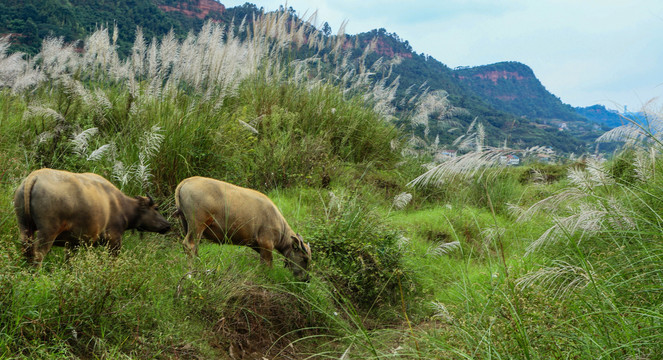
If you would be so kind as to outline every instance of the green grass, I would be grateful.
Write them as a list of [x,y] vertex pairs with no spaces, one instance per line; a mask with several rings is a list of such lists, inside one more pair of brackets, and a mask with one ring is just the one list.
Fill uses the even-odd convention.
[[[532,359],[661,358],[663,337],[661,246],[663,195],[660,162],[655,162],[648,181],[638,181],[634,159],[643,154],[628,153],[609,164],[606,183],[585,171],[603,168],[589,161],[571,166],[542,166],[490,169],[473,177],[458,178],[435,187],[411,188],[406,184],[422,173],[425,160],[401,155],[403,135],[359,97],[351,97],[332,80],[294,80],[290,71],[273,70],[280,59],[264,58],[255,71],[238,79],[235,88],[204,78],[204,86],[182,77],[169,89],[155,88],[146,74],[140,74],[136,91],[98,67],[94,75],[82,70],[17,93],[0,88],[0,288],[0,357],[9,358],[280,358],[374,358]],[[63,248],[52,249],[40,270],[24,264],[12,202],[14,190],[27,173],[44,165],[77,172],[91,171],[107,177],[131,196],[151,192],[169,217],[174,210],[173,190],[182,179],[195,175],[208,176],[267,192],[291,225],[314,248],[310,283],[298,283],[276,255],[273,269],[260,264],[259,255],[249,248],[202,242],[199,258],[188,261],[182,248],[180,228],[167,235],[125,233],[121,254],[115,259],[103,248],[85,248],[66,261]],[[583,195],[520,218],[512,209],[552,203],[549,197],[562,196],[572,188]],[[89,139],[85,157],[75,154],[72,137],[93,126],[99,131]],[[113,142],[115,150],[94,161],[86,158],[95,149]],[[412,194],[412,201],[400,209],[393,205],[394,197],[404,192]],[[530,246],[550,228],[557,237],[534,249]],[[81,87],[91,94],[102,90],[111,104],[105,107]],[[118,174],[118,161],[132,169],[124,180]],[[580,218],[585,213],[600,213],[600,220]],[[145,165],[147,177],[140,179],[137,165]],[[578,175],[583,173],[587,184],[579,184]]]
[[[654,304],[659,303],[657,262],[663,251],[651,241],[659,236],[646,228],[656,225],[648,220],[640,224],[640,232],[611,232],[603,236],[609,248],[593,242],[591,253],[569,251],[563,245],[548,247],[545,252],[522,257],[529,243],[552,224],[544,216],[524,223],[516,223],[513,216],[494,214],[480,203],[461,207],[430,204],[401,210],[390,209],[388,198],[372,206],[386,224],[408,238],[401,265],[408,274],[401,284],[409,288],[402,293],[394,287],[395,302],[363,309],[329,278],[331,264],[314,252],[313,280],[307,286],[296,283],[277,256],[273,270],[260,265],[257,253],[247,248],[203,242],[199,260],[189,269],[177,234],[158,236],[127,233],[121,256],[115,261],[102,249],[83,250],[67,263],[61,248],[49,253],[44,268],[37,273],[21,264],[10,198],[14,187],[5,185],[3,189],[3,240],[5,257],[1,266],[6,287],[2,297],[6,310],[3,320],[1,349],[7,355],[31,357],[88,356],[170,357],[188,354],[211,359],[242,348],[264,354],[303,357],[311,355],[340,357],[346,350],[358,357],[382,357],[392,353],[402,357],[443,358],[540,358],[576,356],[581,358],[637,356],[656,357],[662,317]],[[558,296],[551,294],[544,283],[523,288],[515,284],[520,277],[557,258],[588,263],[595,272],[601,272],[594,285]],[[270,190],[270,196],[307,241],[316,238],[309,223],[323,217],[329,201],[327,190],[305,187]],[[446,254],[434,255],[430,250],[433,246],[459,240],[460,247]],[[500,247],[496,236],[485,231],[496,227],[504,229],[499,235]],[[503,248],[507,269],[500,258]],[[290,327],[279,326],[285,320]],[[643,210],[643,220],[650,218]]]

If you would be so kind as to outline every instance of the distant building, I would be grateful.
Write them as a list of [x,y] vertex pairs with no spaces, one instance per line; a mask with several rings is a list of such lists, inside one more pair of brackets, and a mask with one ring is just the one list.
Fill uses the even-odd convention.
[[550,154],[539,153],[538,155],[537,153],[537,160],[542,163],[549,163],[553,162],[553,156]]
[[503,155],[501,156],[500,157],[500,163],[507,166],[516,166],[520,164],[520,160],[518,156],[514,155]]
[[561,123],[558,129],[560,131],[568,130],[568,125],[564,122],[562,123]]
[[455,150],[439,150],[441,151],[437,154],[440,156],[450,158],[454,158],[457,156],[458,152]]
[[436,152],[434,156],[434,161],[438,163],[444,162],[446,161],[457,157],[457,151],[455,150],[441,150],[437,152]]

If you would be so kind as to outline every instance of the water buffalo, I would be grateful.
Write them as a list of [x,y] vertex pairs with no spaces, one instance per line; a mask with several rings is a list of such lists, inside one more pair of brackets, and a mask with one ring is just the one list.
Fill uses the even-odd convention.
[[299,280],[308,280],[307,268],[312,257],[309,245],[305,244],[301,236],[293,231],[275,204],[265,195],[259,192],[214,179],[202,177],[191,177],[180,182],[175,191],[175,199],[177,208],[176,215],[180,216],[186,236],[183,242],[185,252],[192,256],[197,256],[198,243],[202,237],[218,243],[229,243],[251,247],[260,254],[262,262],[270,266],[272,262],[272,250],[276,249],[285,257],[286,265]]
[[94,173],[73,173],[65,171],[43,168],[28,175],[15,191],[14,206],[21,234],[25,258],[39,266],[53,245],[70,247],[81,244],[98,245],[108,244],[112,253],[116,255],[121,246],[122,233],[128,229],[165,233],[170,229],[170,224],[159,212],[151,197],[128,197],[106,179]]

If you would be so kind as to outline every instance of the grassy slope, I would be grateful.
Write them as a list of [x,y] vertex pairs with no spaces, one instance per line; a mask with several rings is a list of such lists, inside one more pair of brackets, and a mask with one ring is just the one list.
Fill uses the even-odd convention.
[[[450,182],[435,188],[411,189],[404,185],[421,171],[419,160],[404,159],[388,144],[399,135],[361,101],[345,99],[334,86],[313,86],[257,69],[241,79],[233,89],[220,82],[207,89],[183,78],[175,90],[157,89],[157,97],[145,75],[132,93],[130,81],[116,81],[99,69],[99,76],[61,77],[15,94],[4,88],[0,94],[0,132],[8,141],[0,142],[0,287],[0,356],[29,358],[96,357],[124,358],[305,357],[309,355],[339,358],[345,353],[354,358],[408,357],[429,358],[658,358],[663,324],[661,313],[660,238],[661,179],[655,167],[648,182],[637,182],[634,159],[615,162],[610,173],[621,182],[613,183],[586,172],[571,172],[571,180],[565,180],[560,168],[538,168],[553,184],[533,184],[530,169],[518,168]],[[218,177],[267,191],[295,229],[311,241],[314,250],[313,279],[310,284],[296,283],[278,260],[272,270],[259,265],[257,254],[247,248],[203,244],[200,258],[188,264],[180,247],[181,235],[126,234],[122,254],[114,260],[102,249],[83,249],[66,263],[62,249],[53,249],[41,271],[29,268],[20,260],[18,232],[11,206],[13,190],[30,171],[45,164],[74,171],[94,171],[109,177],[131,195],[153,190],[169,215],[173,211],[171,190],[180,179],[195,174]],[[526,256],[530,243],[552,225],[551,213],[564,220],[579,210],[580,215],[594,209],[603,220],[597,230],[589,217]],[[547,197],[576,187],[586,196],[517,221],[507,203],[528,207]],[[118,146],[113,156],[88,161],[73,152],[72,136],[92,126],[99,127],[84,154],[112,141]],[[116,162],[146,165],[153,176],[143,182],[134,169],[125,183],[117,175]],[[413,193],[413,201],[400,211],[390,201],[403,190]],[[88,95],[103,90],[111,105],[106,108]],[[163,136],[154,156],[146,150],[149,139],[156,139]],[[51,112],[36,111],[37,107],[50,109],[62,116],[62,121]],[[238,120],[255,127],[257,135]]]

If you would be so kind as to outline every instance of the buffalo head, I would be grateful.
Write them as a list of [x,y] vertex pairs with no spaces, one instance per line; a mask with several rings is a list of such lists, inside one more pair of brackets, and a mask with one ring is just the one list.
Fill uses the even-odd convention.
[[137,230],[142,231],[157,232],[163,234],[170,230],[170,223],[162,216],[152,198],[148,194],[148,197],[139,196],[135,197],[138,201],[139,206],[138,207],[137,224],[136,226]]
[[291,236],[291,245],[289,250],[283,254],[286,255],[285,266],[290,269],[298,280],[305,281],[309,281],[309,276],[307,270],[311,260],[311,251],[309,245],[304,242],[302,237],[298,234],[295,236]]

